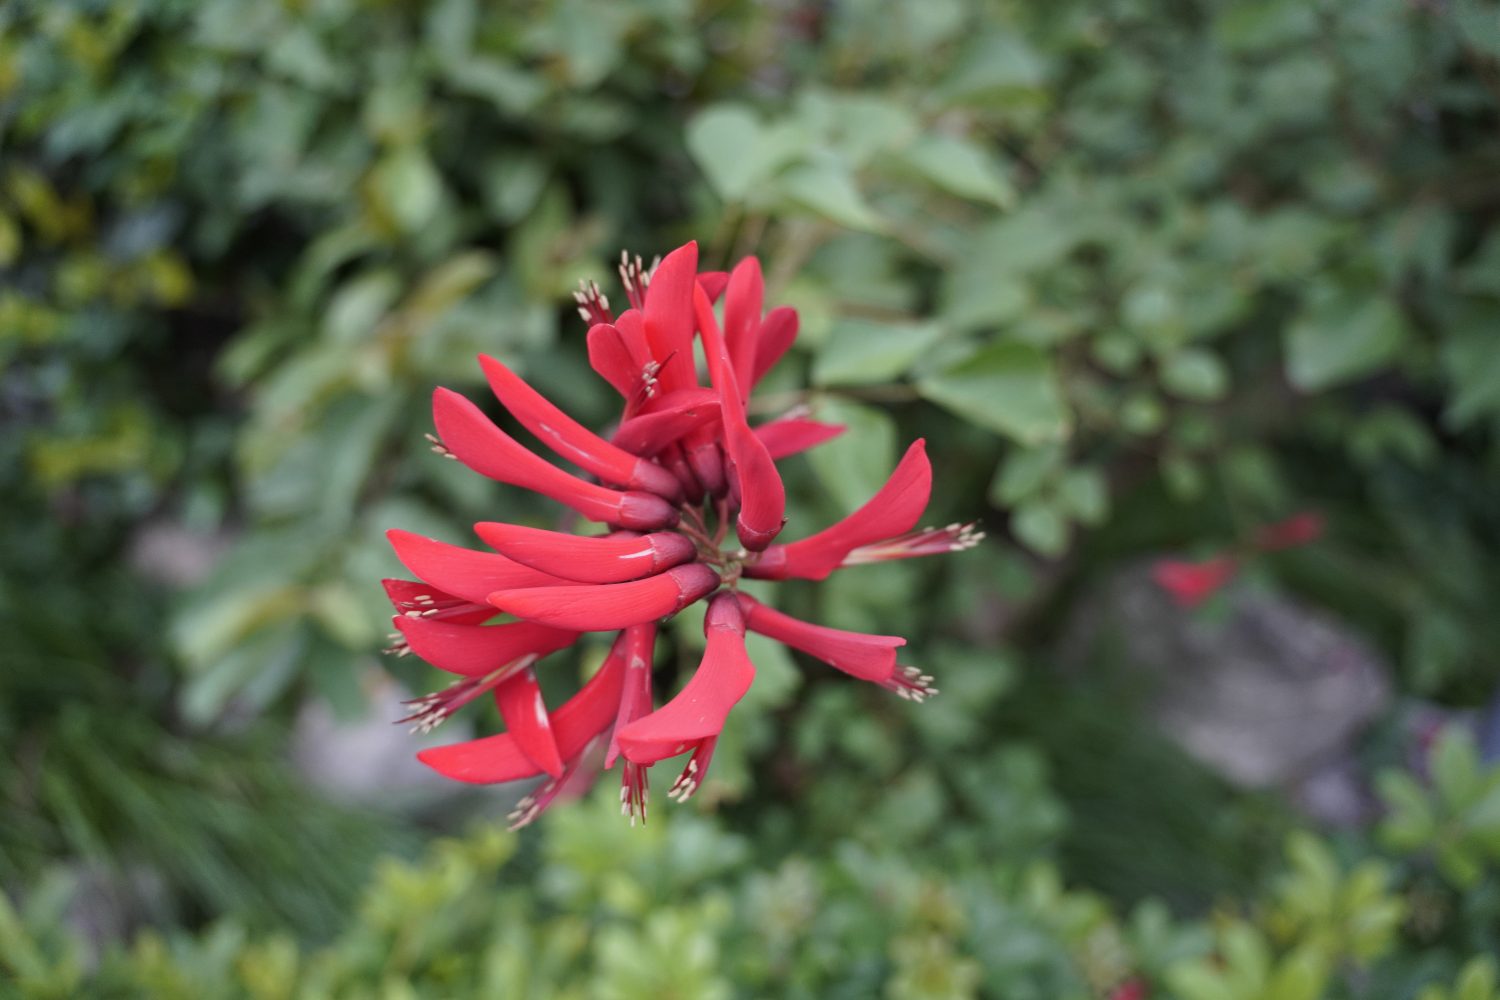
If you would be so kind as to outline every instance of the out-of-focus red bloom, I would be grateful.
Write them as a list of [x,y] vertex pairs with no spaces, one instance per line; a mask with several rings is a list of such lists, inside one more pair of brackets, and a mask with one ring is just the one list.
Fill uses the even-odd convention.
[[1254,535],[1254,546],[1262,551],[1277,551],[1309,544],[1322,536],[1326,526],[1326,520],[1319,511],[1303,511],[1277,522],[1261,527]]
[[[624,399],[620,422],[608,438],[580,425],[494,357],[478,359],[495,397],[524,429],[583,476],[561,469],[503,431],[473,402],[444,388],[434,392],[434,450],[487,477],[542,494],[605,526],[606,534],[583,536],[497,522],[474,525],[491,552],[474,551],[398,530],[388,534],[398,556],[419,581],[385,581],[397,614],[394,654],[414,654],[460,678],[446,689],[413,701],[407,721],[427,731],[482,695],[493,696],[507,730],[497,735],[422,751],[418,759],[449,778],[478,784],[544,778],[511,817],[517,826],[529,822],[558,797],[584,786],[598,769],[622,761],[622,811],[645,819],[650,766],[671,756],[692,754],[668,795],[685,800],[700,787],[731,709],[751,686],[755,672],[744,643],[747,630],[766,635],[844,672],[918,702],[936,692],[930,676],[896,661],[901,637],[858,634],[801,621],[738,592],[742,577],[822,579],[840,567],[967,549],[983,538],[970,524],[914,530],[930,496],[932,475],[922,440],[914,443],[882,489],[850,517],[797,541],[777,542],[786,520],[786,496],[775,461],[824,443],[844,430],[796,411],[753,427],[748,418],[749,393],[796,339],[797,315],[788,308],[766,310],[760,262],[747,258],[729,272],[697,272],[697,245],[688,243],[650,269],[638,258],[622,258],[621,276],[630,307],[616,316],[598,285],[587,284],[574,296],[589,327],[588,352],[593,369]],[[704,599],[707,648],[697,671],[677,695],[653,710],[652,663],[657,621]],[[539,661],[589,632],[619,630],[604,664],[577,694],[552,711],[544,704],[537,674]],[[699,383],[699,349],[709,384]]]
[[1148,1000],[1150,993],[1149,988],[1145,981],[1138,977],[1132,977],[1117,985],[1108,995],[1108,1000]]
[[1159,560],[1152,568],[1152,578],[1169,593],[1179,606],[1191,608],[1197,606],[1224,586],[1237,573],[1238,565],[1235,560],[1227,556],[1217,556],[1198,563],[1172,559]]

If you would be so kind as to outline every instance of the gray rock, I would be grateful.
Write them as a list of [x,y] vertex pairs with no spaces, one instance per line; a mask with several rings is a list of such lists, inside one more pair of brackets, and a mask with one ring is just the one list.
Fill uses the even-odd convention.
[[1150,561],[1121,570],[1080,603],[1062,653],[1063,662],[1078,666],[1104,662],[1141,677],[1147,683],[1149,711],[1165,735],[1192,756],[1233,783],[1249,788],[1283,788],[1310,815],[1333,824],[1368,820],[1374,804],[1354,762],[1353,747],[1365,727],[1389,708],[1392,698],[1389,670],[1367,642],[1330,616],[1237,580],[1210,607],[1182,608],[1152,579]]

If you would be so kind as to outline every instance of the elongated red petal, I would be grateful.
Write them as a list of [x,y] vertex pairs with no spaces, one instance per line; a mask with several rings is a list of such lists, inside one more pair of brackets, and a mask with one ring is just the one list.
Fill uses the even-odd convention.
[[796,578],[823,579],[840,566],[849,553],[859,547],[898,536],[910,530],[920,518],[930,498],[932,474],[923,438],[912,444],[883,487],[858,510],[826,529],[805,539],[768,548],[757,563],[745,566],[747,575],[770,579]]
[[681,498],[682,490],[676,478],[660,467],[624,450],[595,434],[568,416],[497,359],[480,354],[479,361],[494,394],[521,423],[554,452],[604,481],[625,488],[654,493],[675,501]]
[[[612,767],[620,752],[618,734],[623,727],[652,711],[652,669],[656,627],[654,622],[626,628],[624,635],[625,642],[626,674],[618,710],[604,764],[606,770]],[[644,800],[639,805],[644,812]]]
[[766,447],[773,460],[777,460],[809,450],[838,436],[847,429],[845,425],[825,423],[809,419],[793,417],[769,421],[754,428],[754,433]]
[[500,609],[529,621],[558,628],[582,631],[599,631],[623,628],[652,621],[674,613],[712,591],[720,584],[719,574],[702,563],[691,563],[645,579],[618,584],[569,586],[501,591],[490,595],[489,602]]
[[668,392],[693,386],[696,380],[693,368],[693,297],[698,288],[696,272],[698,251],[696,242],[691,242],[668,254],[652,273],[644,305],[645,334],[654,358],[662,367],[658,374],[663,390]]
[[770,370],[784,355],[794,342],[798,333],[799,319],[796,311],[788,307],[778,307],[767,314],[761,325],[754,358],[753,375],[749,382],[749,390],[753,390]]
[[746,622],[749,629],[797,649],[857,678],[889,686],[897,672],[896,649],[905,645],[906,639],[895,636],[872,635],[831,628],[801,621],[740,594],[739,599],[746,615]]
[[540,770],[555,778],[561,777],[564,767],[548,712],[533,668],[526,667],[497,687],[493,695],[508,732],[513,736],[521,750]]
[[670,444],[677,441],[695,429],[718,420],[720,415],[718,395],[714,390],[705,388],[692,388],[665,395],[650,407],[649,411],[624,420],[612,438],[614,443],[625,451],[644,456],[654,455]]
[[748,424],[731,363],[710,304],[700,288],[695,299],[695,310],[714,387],[720,394],[725,446],[737,477],[740,505],[736,526],[738,537],[746,549],[756,552],[765,549],[785,524],[785,492],[780,476],[766,447],[754,434]]
[[[560,757],[571,762],[613,721],[620,698],[625,664],[622,636],[598,672],[571,698],[550,716]],[[465,782],[486,784],[517,780],[539,774],[540,770],[521,749],[512,733],[503,733],[489,737],[427,749],[416,754],[419,760],[444,776]]]
[[584,537],[496,522],[480,522],[474,529],[486,543],[517,562],[582,583],[600,584],[625,582],[658,573],[694,559],[695,545],[683,535],[673,532],[662,532],[636,536],[620,535]]
[[578,638],[577,631],[567,631],[527,621],[497,625],[472,625],[422,618],[398,617],[393,620],[414,653],[437,668],[463,676],[480,677],[525,656],[542,656],[572,644]]
[[723,338],[738,383],[747,394],[754,378],[754,363],[760,331],[764,294],[764,284],[759,260],[748,256],[736,266],[730,276],[725,297]]
[[571,508],[590,520],[642,530],[651,530],[677,523],[677,511],[670,503],[653,494],[635,491],[623,492],[599,486],[566,473],[532,453],[491,422],[470,400],[443,387],[434,392],[434,420],[444,445],[465,465],[484,476],[543,494]]
[[697,670],[680,693],[660,709],[626,726],[616,737],[622,750],[629,761],[648,765],[683,752],[700,741],[717,737],[722,730],[729,712],[751,686],[755,672],[745,647],[745,619],[734,597],[728,593],[717,596],[710,605],[705,624],[707,648]]
[[471,550],[393,528],[386,535],[401,562],[415,575],[438,589],[479,604],[486,604],[488,594],[500,589],[549,586],[567,581],[520,564],[502,555]]

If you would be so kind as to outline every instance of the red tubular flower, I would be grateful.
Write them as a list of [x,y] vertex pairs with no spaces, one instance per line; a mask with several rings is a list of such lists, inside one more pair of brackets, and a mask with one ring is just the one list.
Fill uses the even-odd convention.
[[[660,532],[644,535],[621,533],[596,537],[584,537],[496,522],[482,522],[475,525],[476,533],[489,545],[517,562],[576,582],[599,584],[626,582],[659,573],[693,559],[696,554],[694,543],[683,535],[672,532]],[[510,587],[496,587],[495,591],[514,589]]]
[[746,565],[746,575],[770,579],[799,578],[822,579],[840,566],[854,549],[906,533],[917,521],[927,506],[931,488],[931,467],[926,457],[924,440],[918,439],[910,447],[884,486],[861,508],[833,526],[799,542],[769,547],[756,562]]
[[694,305],[706,353],[711,380],[720,397],[725,443],[731,461],[740,499],[740,510],[736,523],[738,537],[746,549],[756,553],[766,548],[785,524],[785,492],[780,476],[766,447],[750,430],[729,356],[707,298],[699,289]]
[[1218,556],[1199,563],[1168,559],[1158,561],[1152,568],[1152,576],[1159,586],[1166,590],[1179,606],[1191,608],[1200,604],[1227,583],[1237,573],[1238,565],[1232,557]]
[[[625,677],[616,718],[605,756],[604,768],[611,768],[620,754],[619,736],[622,729],[652,711],[652,664],[656,627],[654,623],[629,627],[622,634]],[[642,823],[646,820],[649,795],[649,765],[641,765],[627,759],[622,766],[621,812],[630,817],[633,826],[638,818]]]
[[852,676],[878,684],[910,700],[921,701],[938,691],[930,686],[933,678],[912,667],[898,665],[896,650],[907,642],[904,638],[857,633],[804,622],[769,607],[742,593],[739,598],[749,629],[814,657]]
[[481,354],[479,360],[494,394],[521,423],[556,453],[603,480],[627,489],[649,492],[673,501],[682,497],[681,483],[666,470],[601,438],[574,421],[498,360]]
[[556,585],[567,581],[516,562],[504,556],[461,548],[398,529],[387,530],[387,536],[400,560],[413,574],[440,590],[486,607],[488,594],[497,590]]
[[[388,534],[398,557],[422,582],[391,580],[384,585],[397,613],[394,654],[414,653],[459,678],[446,688],[413,700],[405,722],[427,731],[482,695],[495,698],[506,732],[421,752],[420,760],[447,777],[476,784],[542,778],[511,816],[516,826],[528,823],[552,802],[592,780],[597,764],[622,764],[621,807],[634,821],[646,819],[649,767],[671,755],[691,755],[668,796],[685,800],[701,785],[731,711],[754,681],[744,636],[749,629],[916,702],[934,693],[929,676],[896,661],[902,637],[853,633],[800,621],[739,593],[741,577],[821,579],[840,567],[963,549],[982,538],[969,524],[915,531],[933,482],[922,441],[913,444],[881,490],[853,515],[798,542],[772,545],[786,520],[785,491],[774,461],[816,446],[844,431],[797,412],[752,428],[747,396],[796,339],[798,317],[786,307],[767,311],[760,264],[750,258],[727,272],[696,273],[697,247],[688,243],[649,269],[639,257],[622,259],[621,276],[630,308],[616,315],[598,286],[584,282],[574,297],[587,324],[589,363],[625,400],[614,435],[599,435],[577,423],[498,360],[480,357],[485,376],[500,403],[548,448],[600,482],[574,476],[520,445],[466,398],[442,388],[434,394],[435,450],[492,479],[537,492],[615,530],[592,538],[487,520],[474,529],[496,552],[475,552],[398,530]],[[658,622],[700,599],[707,599],[703,661],[680,693],[653,712],[652,660]],[[576,695],[549,713],[537,677],[546,656],[573,643],[583,631],[620,630],[603,665]],[[700,342],[711,385],[699,386],[694,356]],[[520,620],[492,624],[502,611]],[[723,326],[713,305],[722,296]],[[739,544],[726,540],[732,521]]]
[[[598,671],[581,690],[551,715],[560,757],[569,762],[576,760],[591,742],[609,727],[616,713],[624,678],[625,657],[618,655],[623,643],[622,639]],[[426,749],[418,753],[418,759],[444,776],[471,783],[497,783],[535,776],[543,772],[519,746],[513,734],[508,733]]]
[[755,672],[745,647],[745,617],[734,596],[723,592],[712,599],[705,617],[706,651],[697,671],[679,694],[659,710],[624,727],[616,736],[620,747],[629,761],[647,766],[692,749],[694,755],[668,795],[685,801],[698,788],[706,775],[715,744],[732,708],[750,688]]
[[652,621],[673,614],[716,589],[720,582],[719,574],[704,564],[695,562],[643,579],[625,583],[602,585],[584,585],[500,591],[490,595],[489,600],[496,608],[532,622],[556,628],[589,631],[620,629]]
[[530,452],[492,423],[472,402],[454,392],[439,387],[434,393],[434,420],[444,445],[458,460],[481,475],[540,493],[568,506],[589,519],[643,531],[676,524],[677,512],[670,503],[655,494],[610,490],[571,476]]
[[540,656],[571,645],[577,638],[577,630],[564,630],[530,622],[521,622],[491,626],[398,616],[393,621],[414,653],[440,669],[464,676],[481,676],[527,656]]

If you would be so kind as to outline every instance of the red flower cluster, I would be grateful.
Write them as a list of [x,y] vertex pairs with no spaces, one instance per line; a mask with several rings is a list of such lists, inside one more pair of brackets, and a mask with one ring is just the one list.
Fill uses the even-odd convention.
[[[422,582],[385,581],[397,613],[394,653],[413,653],[462,680],[417,702],[409,719],[425,732],[480,695],[493,694],[506,728],[502,734],[426,750],[418,758],[447,777],[479,784],[547,776],[511,817],[516,825],[528,823],[564,791],[623,758],[622,812],[645,819],[648,767],[660,760],[692,751],[669,795],[685,800],[702,784],[728,713],[754,681],[744,635],[755,631],[915,702],[935,693],[929,676],[896,660],[901,637],[859,634],[800,621],[738,592],[741,577],[822,579],[839,567],[971,548],[983,537],[969,524],[913,531],[929,499],[932,472],[920,439],[911,446],[883,488],[858,511],[821,532],[791,543],[775,542],[785,522],[785,494],[775,460],[813,448],[844,430],[794,413],[752,427],[747,418],[748,394],[793,343],[798,317],[787,307],[764,312],[761,266],[749,257],[729,273],[697,272],[697,246],[689,243],[649,270],[627,258],[620,269],[631,308],[615,317],[596,285],[575,294],[586,322],[591,366],[625,399],[619,427],[606,439],[573,421],[497,359],[478,359],[497,400],[538,440],[591,478],[570,474],[537,455],[492,423],[472,401],[441,387],[434,394],[435,450],[487,477],[541,493],[608,529],[601,535],[583,536],[493,522],[474,525],[490,552],[473,551],[401,531],[388,533],[400,561]],[[707,652],[684,689],[660,708],[653,707],[652,659],[658,621],[704,599]],[[543,702],[535,671],[537,662],[589,632],[619,630],[604,664],[574,697],[552,710]],[[700,385],[696,353],[700,346],[709,385]],[[722,324],[713,307],[722,296]],[[514,620],[490,624],[502,612]]]

